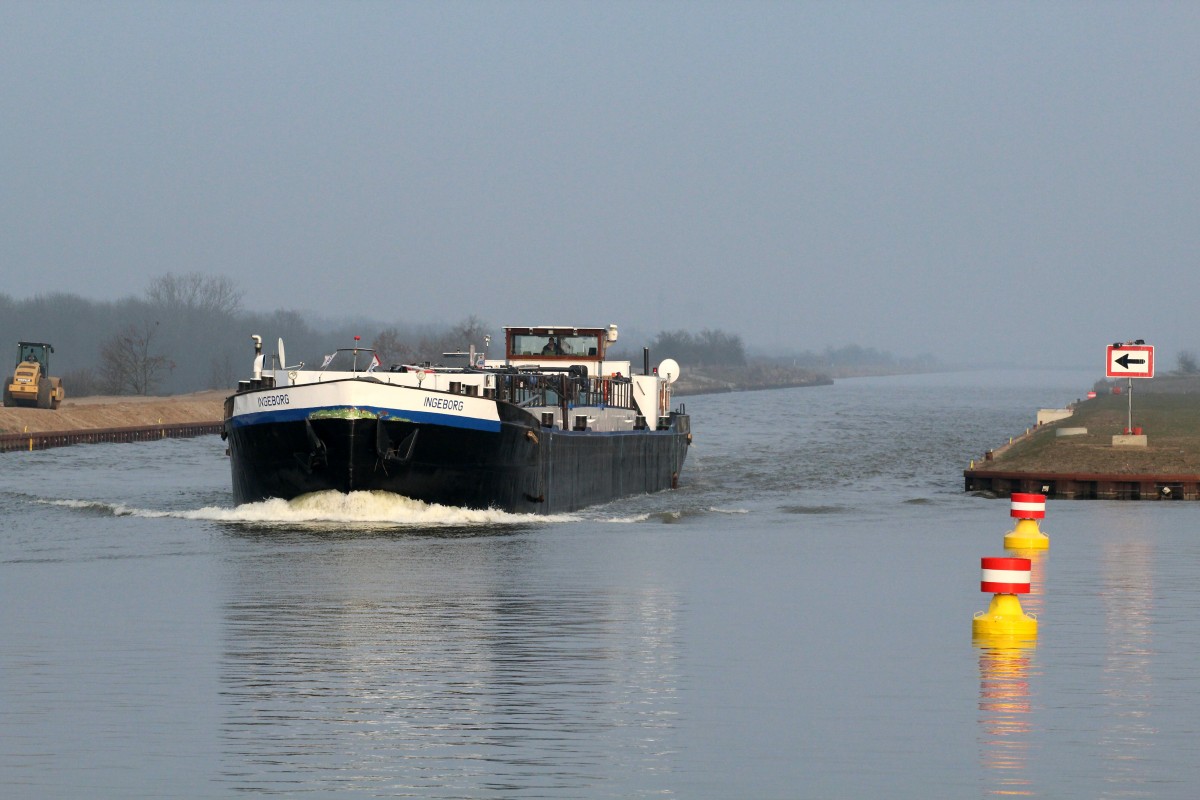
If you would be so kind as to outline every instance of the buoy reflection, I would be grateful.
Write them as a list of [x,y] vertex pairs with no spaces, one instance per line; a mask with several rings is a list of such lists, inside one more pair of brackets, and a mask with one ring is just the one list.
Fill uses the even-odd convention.
[[1028,763],[1031,744],[1031,699],[1030,684],[1036,639],[1031,637],[976,635],[972,642],[979,650],[980,692],[979,709],[979,741],[981,762],[985,769],[984,774],[995,778],[987,794],[1007,796],[1026,796],[1034,794]]
[[1037,618],[1043,615],[1045,603],[1045,574],[1048,567],[1048,554],[1046,550],[1028,550],[1019,549],[1010,551],[1011,555],[1029,559],[1031,563],[1030,591],[1022,597],[1022,604],[1029,615]]

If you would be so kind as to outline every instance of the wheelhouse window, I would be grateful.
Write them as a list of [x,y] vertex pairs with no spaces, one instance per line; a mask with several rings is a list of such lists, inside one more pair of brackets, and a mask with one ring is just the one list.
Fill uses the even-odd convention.
[[599,336],[595,334],[580,334],[568,333],[564,334],[532,333],[530,334],[513,334],[510,357],[522,358],[560,357],[579,358],[596,357],[601,352]]

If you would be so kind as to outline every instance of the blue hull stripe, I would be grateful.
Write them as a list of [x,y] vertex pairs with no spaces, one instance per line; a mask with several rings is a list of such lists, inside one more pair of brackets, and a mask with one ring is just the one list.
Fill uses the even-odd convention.
[[[386,421],[406,421],[414,423],[436,425],[489,432],[499,432],[502,428],[500,422],[472,417],[419,411],[407,411],[367,406],[355,406],[354,409],[375,414]],[[322,412],[335,412],[324,418],[337,418],[336,413],[350,407],[340,406],[339,407],[281,408],[267,411],[236,415],[229,420],[232,427],[239,427],[302,421]]]

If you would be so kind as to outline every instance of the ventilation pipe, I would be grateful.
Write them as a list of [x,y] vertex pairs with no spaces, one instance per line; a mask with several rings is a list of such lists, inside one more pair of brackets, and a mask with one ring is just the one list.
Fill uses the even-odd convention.
[[255,358],[253,364],[253,381],[261,381],[264,358],[262,351],[262,336],[256,334],[251,337],[255,342]]

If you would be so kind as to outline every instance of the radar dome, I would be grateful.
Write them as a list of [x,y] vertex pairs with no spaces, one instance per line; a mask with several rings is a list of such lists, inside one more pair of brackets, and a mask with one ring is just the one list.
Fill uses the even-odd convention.
[[669,383],[675,382],[680,374],[680,368],[678,363],[673,359],[668,358],[662,361],[658,367],[658,374],[662,377]]

